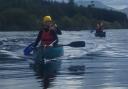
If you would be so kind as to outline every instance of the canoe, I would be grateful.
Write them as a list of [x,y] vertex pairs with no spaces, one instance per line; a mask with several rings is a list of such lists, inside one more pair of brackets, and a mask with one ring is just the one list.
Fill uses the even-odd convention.
[[51,47],[43,48],[45,47],[39,46],[41,47],[37,47],[33,52],[33,57],[34,55],[33,59],[36,60],[50,59],[52,59],[63,56],[64,52],[63,46]]
[[96,35],[94,36],[99,37],[106,37],[106,32],[99,32],[94,34]]

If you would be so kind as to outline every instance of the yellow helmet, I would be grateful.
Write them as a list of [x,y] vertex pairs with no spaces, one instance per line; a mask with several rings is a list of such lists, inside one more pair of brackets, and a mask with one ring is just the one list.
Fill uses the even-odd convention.
[[51,16],[44,16],[43,18],[43,22],[47,22],[52,21]]

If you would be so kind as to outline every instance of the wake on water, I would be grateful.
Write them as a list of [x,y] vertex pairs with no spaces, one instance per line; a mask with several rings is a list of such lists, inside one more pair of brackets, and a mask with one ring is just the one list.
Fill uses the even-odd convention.
[[102,51],[107,48],[107,41],[103,38],[96,38],[91,41],[87,41],[86,48],[86,52],[87,56],[89,54],[97,54],[97,53]]
[[64,50],[65,52],[63,57],[61,58],[64,59],[75,59],[83,57],[87,55],[94,55],[101,54],[101,52],[108,48],[107,44],[108,46],[106,39],[104,38],[94,38],[90,40],[86,40],[85,43],[86,41],[86,46],[83,48],[77,48],[65,47]]

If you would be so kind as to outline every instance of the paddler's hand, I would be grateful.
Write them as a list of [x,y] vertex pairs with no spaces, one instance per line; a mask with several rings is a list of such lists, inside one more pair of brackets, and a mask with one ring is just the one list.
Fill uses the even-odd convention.
[[50,30],[55,30],[55,27],[51,26],[53,27],[50,27]]
[[54,31],[58,29],[56,29],[57,27],[57,25],[55,24],[51,24],[49,28],[51,28],[49,29]]
[[55,25],[56,29],[58,27],[56,23]]
[[48,46],[49,45],[44,45],[44,48],[47,48]]

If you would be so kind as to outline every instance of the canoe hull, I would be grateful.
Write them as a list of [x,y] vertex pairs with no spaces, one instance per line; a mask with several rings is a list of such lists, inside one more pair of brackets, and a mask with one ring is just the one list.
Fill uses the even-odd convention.
[[64,52],[64,50],[62,46],[58,47],[60,46],[56,47],[49,47],[47,48],[39,47],[34,50],[33,57],[34,55],[33,59],[36,60],[50,59],[52,59],[63,56]]
[[95,33],[95,36],[98,37],[106,37],[106,32],[98,32],[100,33]]

